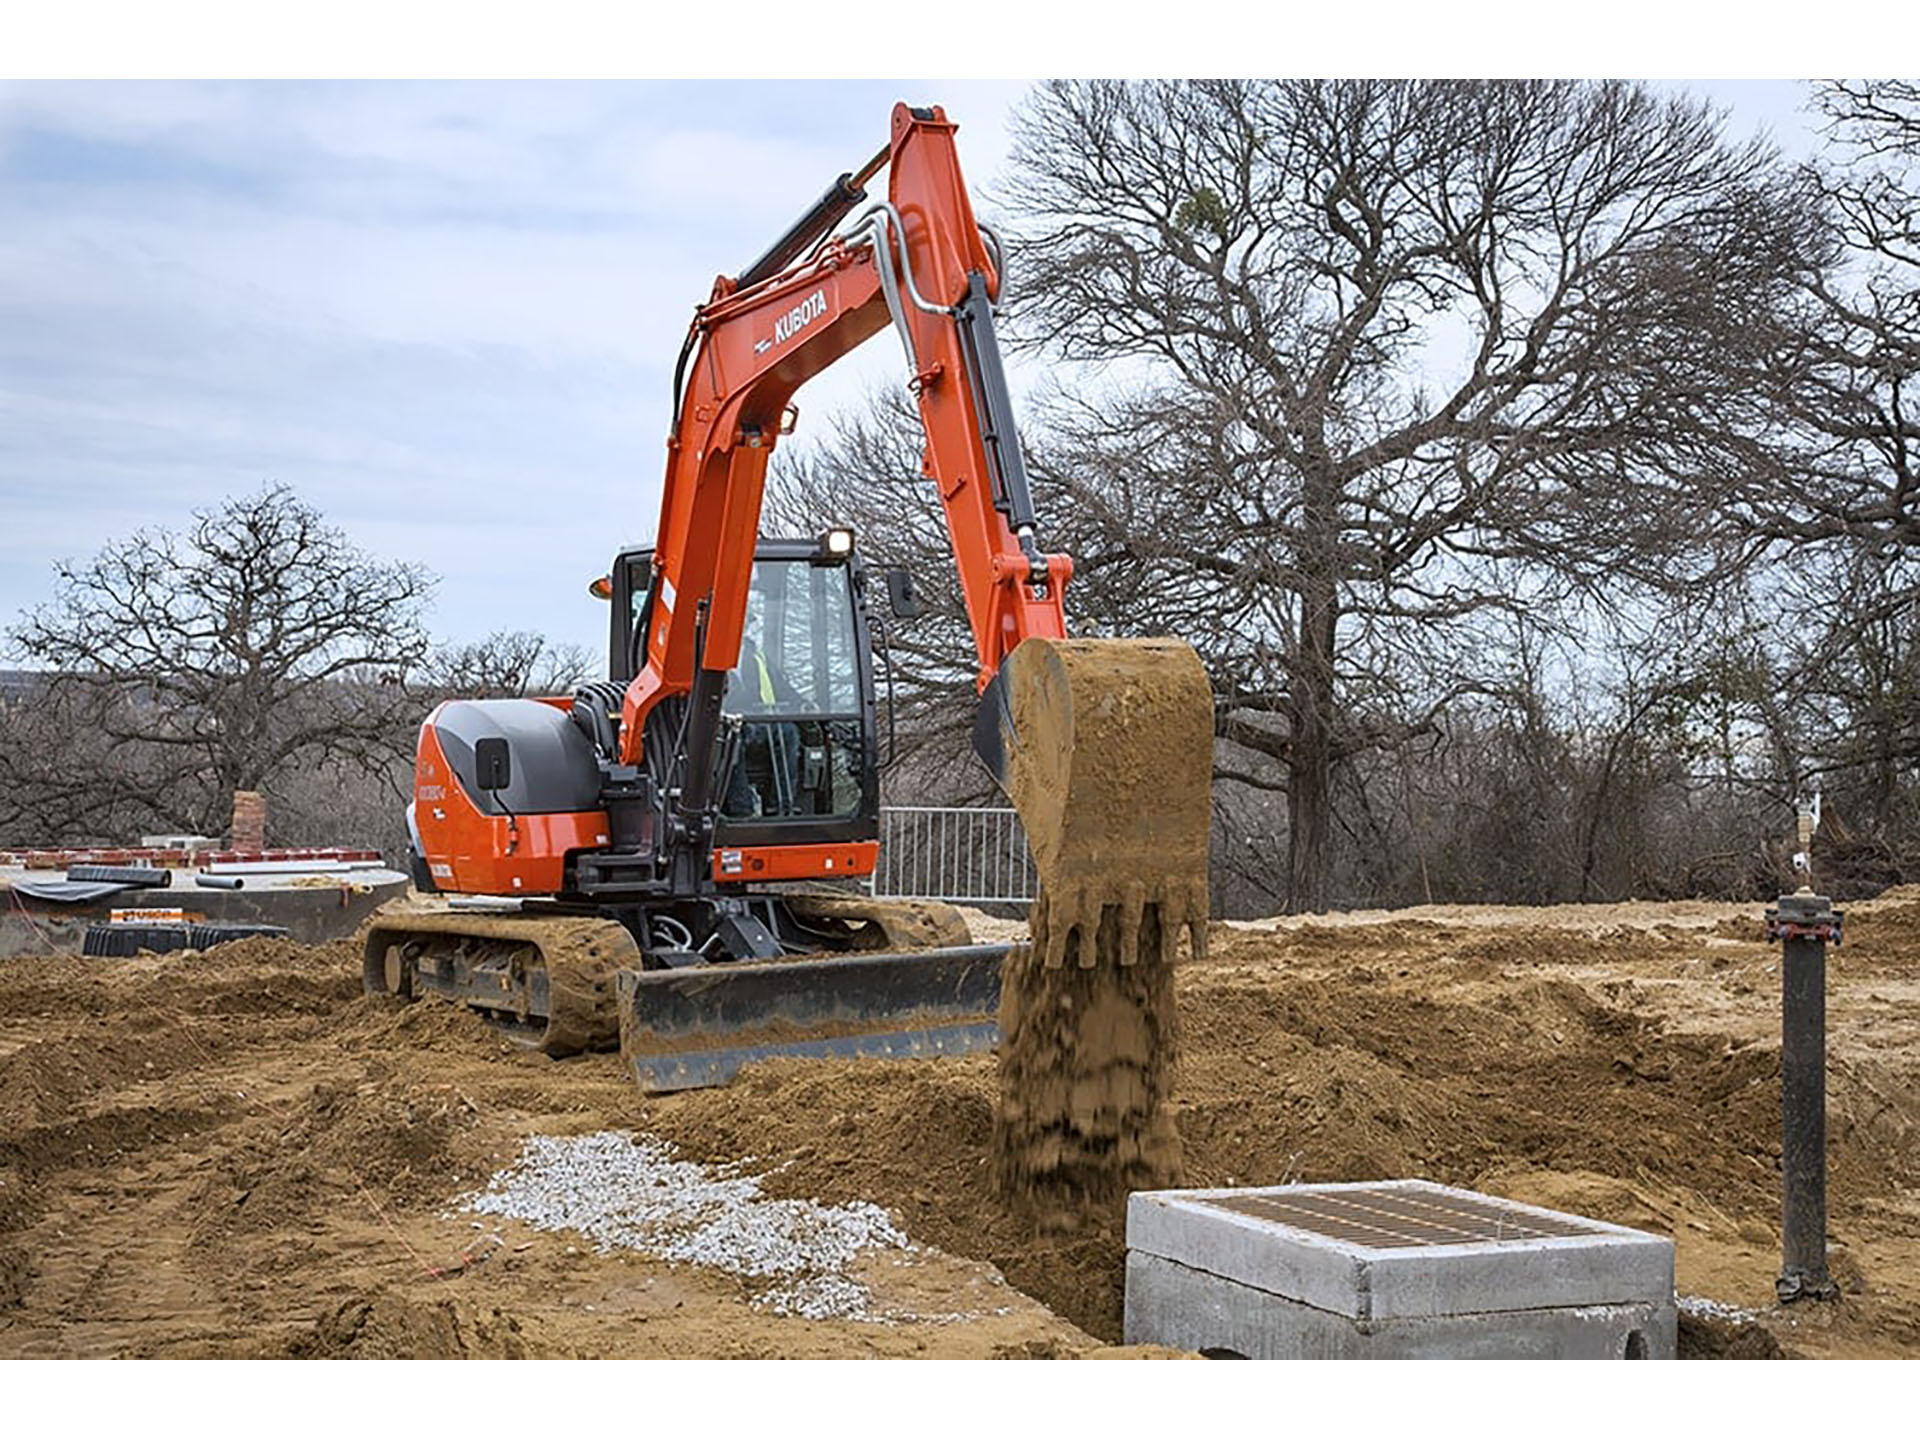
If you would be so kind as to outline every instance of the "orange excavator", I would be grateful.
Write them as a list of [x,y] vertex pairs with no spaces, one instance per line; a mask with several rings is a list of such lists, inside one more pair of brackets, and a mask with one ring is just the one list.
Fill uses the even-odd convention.
[[[564,698],[444,702],[422,724],[409,820],[417,898],[383,910],[366,933],[364,980],[369,993],[453,998],[554,1056],[618,1044],[647,1090],[723,1083],[742,1064],[768,1055],[958,1054],[993,1046],[1006,947],[972,945],[958,913],[942,903],[877,900],[859,888],[878,861],[877,723],[868,607],[879,600],[848,530],[782,541],[758,536],[764,478],[799,385],[889,326],[901,341],[926,435],[925,474],[944,511],[979,659],[976,750],[1019,809],[1054,920],[1042,942],[1044,964],[1127,962],[1139,935],[1168,935],[1203,918],[1212,721],[1208,683],[1191,648],[1176,640],[1068,640],[1061,605],[1072,562],[1043,550],[993,322],[1006,265],[999,242],[975,220],[946,114],[901,104],[893,111],[890,143],[858,171],[846,174],[760,258],[736,276],[721,276],[693,320],[675,370],[667,471],[655,545],[621,553],[595,591],[611,602],[608,677]],[[911,576],[888,574],[896,614],[912,610]],[[867,203],[866,185],[885,167],[887,198]]]

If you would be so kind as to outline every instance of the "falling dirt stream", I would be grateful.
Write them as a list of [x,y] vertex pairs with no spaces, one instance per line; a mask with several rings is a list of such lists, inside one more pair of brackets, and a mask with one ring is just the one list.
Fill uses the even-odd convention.
[[1007,743],[1009,787],[1035,858],[1040,890],[1030,912],[1031,943],[1012,952],[1003,971],[995,1157],[1002,1193],[1062,1229],[1107,1208],[1130,1190],[1174,1184],[1182,1173],[1179,1142],[1169,1104],[1178,1054],[1172,968],[1184,936],[1197,956],[1204,953],[1212,731],[1211,690],[1192,647],[1172,640],[1028,641],[1010,658],[1004,671],[1013,727]]

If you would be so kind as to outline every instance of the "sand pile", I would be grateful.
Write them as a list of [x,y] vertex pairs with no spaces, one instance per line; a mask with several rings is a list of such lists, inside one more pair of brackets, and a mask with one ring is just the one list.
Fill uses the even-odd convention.
[[1095,1209],[1072,1233],[1057,1233],[1030,1206],[1010,1206],[1000,1191],[993,1161],[997,1079],[993,1057],[983,1055],[948,1061],[910,1061],[873,1064],[779,1060],[748,1068],[728,1089],[686,1092],[649,1102],[639,1122],[645,1130],[671,1139],[689,1156],[716,1162],[751,1156],[767,1195],[811,1198],[833,1204],[870,1200],[892,1214],[915,1241],[993,1264],[1013,1286],[1110,1343],[1119,1340],[1118,1296],[1125,1261],[1119,1206]]

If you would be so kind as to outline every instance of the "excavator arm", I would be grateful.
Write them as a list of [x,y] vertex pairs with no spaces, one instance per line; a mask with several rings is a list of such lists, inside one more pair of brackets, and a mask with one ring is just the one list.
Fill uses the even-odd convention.
[[[1077,918],[1056,933],[1049,963],[1058,964],[1086,932],[1088,964],[1102,902],[1111,887],[1125,933],[1134,934],[1147,907],[1172,926],[1204,916],[1212,725],[1210,689],[1192,648],[1177,640],[1067,640],[1061,601],[1072,561],[1037,548],[1038,527],[992,319],[1003,268],[998,247],[976,221],[945,112],[896,105],[889,146],[858,174],[842,176],[808,215],[738,279],[721,277],[694,319],[678,372],[645,659],[623,697],[622,762],[642,762],[648,712],[669,696],[687,697],[666,841],[674,851],[705,854],[726,677],[738,658],[766,470],[794,390],[891,323],[902,341],[926,437],[925,470],[942,504],[975,644],[982,701],[974,746],[1021,813],[1043,886]],[[832,233],[864,198],[863,186],[885,163],[889,195]]]
[[[384,915],[365,937],[364,984],[371,994],[440,993],[483,1012],[555,1056],[618,1041],[636,1077],[649,1091],[723,1082],[739,1065],[774,1055],[910,1056],[1000,1051],[996,1152],[1009,1188],[1050,1192],[1063,1203],[1171,1180],[1178,1164],[1169,1095],[1173,960],[1181,934],[1203,945],[1213,723],[1208,681],[1192,648],[1176,639],[1068,639],[1061,606],[1072,563],[1043,550],[993,323],[1004,272],[999,246],[975,219],[944,112],[896,106],[888,145],[856,174],[845,175],[751,267],[719,280],[695,316],[677,367],[662,507],[631,683],[562,700],[447,701],[423,725],[413,808],[424,871],[456,893],[516,896],[513,908],[478,914],[435,905]],[[898,334],[925,433],[926,478],[942,505],[975,645],[980,701],[974,745],[1018,809],[1039,878],[1028,947],[957,944],[965,925],[943,905],[914,918],[860,896],[775,893],[715,873],[716,792],[739,733],[721,722],[728,675],[739,664],[767,466],[798,386],[889,326]],[[837,953],[795,956],[781,927]],[[888,198],[868,203],[864,187],[885,166]]]
[[[844,176],[807,218],[738,280],[722,277],[694,320],[680,370],[656,555],[657,573],[644,661],[623,699],[622,761],[633,766],[643,759],[646,714],[669,695],[690,699],[686,770],[677,810],[689,822],[711,802],[711,752],[728,671],[737,663],[766,470],[792,395],[800,385],[891,324],[903,340],[926,434],[926,471],[943,504],[978,654],[978,684],[984,691],[1008,656],[1028,637],[1064,638],[1062,591],[1072,572],[1069,558],[1036,549],[1036,520],[992,322],[1001,266],[973,215],[953,141],[955,127],[939,108],[915,109],[902,104],[893,111],[891,145],[859,176]],[[881,162],[888,167],[888,199],[867,209],[848,233],[828,238],[827,229],[865,196],[861,186]]]
[[[1002,1098],[998,1148],[1006,1184],[1090,1195],[1169,1178],[1179,1167],[1167,1101],[1172,1051],[1171,969],[1179,936],[1203,948],[1213,725],[1209,684],[1192,647],[1174,639],[1066,639],[1062,602],[1072,563],[1043,551],[992,320],[1003,271],[998,247],[976,221],[944,112],[895,106],[889,147],[858,175],[844,175],[808,215],[738,279],[721,278],[694,321],[679,371],[645,658],[623,699],[622,762],[670,774],[666,843],[680,865],[707,851],[725,682],[739,655],[766,468],[795,389],[891,323],[901,338],[926,437],[925,471],[942,504],[976,648],[981,700],[974,745],[1019,811],[1040,879],[1028,947],[1010,954],[999,986]],[[670,696],[687,697],[672,756],[644,757],[649,712]],[[837,231],[884,160],[889,194]],[[640,977],[628,976],[626,1050],[639,1056]],[[820,984],[783,968],[767,982],[814,999]]]

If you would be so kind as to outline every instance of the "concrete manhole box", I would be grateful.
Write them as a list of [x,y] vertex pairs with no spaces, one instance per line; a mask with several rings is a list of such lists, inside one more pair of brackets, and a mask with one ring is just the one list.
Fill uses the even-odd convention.
[[1677,1339],[1671,1239],[1423,1180],[1137,1193],[1128,1202],[1124,1340],[1252,1358],[1673,1358]]

